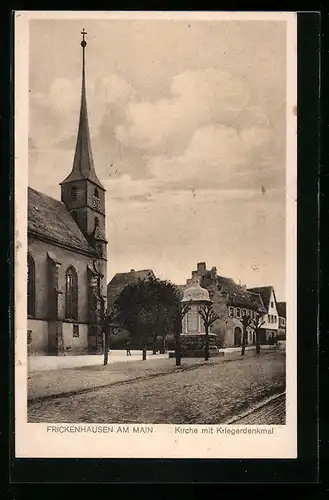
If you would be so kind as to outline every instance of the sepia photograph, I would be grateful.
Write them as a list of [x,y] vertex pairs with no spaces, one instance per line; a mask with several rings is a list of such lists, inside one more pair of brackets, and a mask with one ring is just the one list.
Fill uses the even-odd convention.
[[[15,332],[16,448],[25,456],[90,456],[140,456],[170,456],[232,456],[255,456],[295,457],[296,450],[296,207],[296,20],[294,14],[272,13],[96,13],[24,12],[16,14],[16,116],[15,142],[16,202],[16,328]],[[112,444],[112,452],[97,445],[105,439]]]

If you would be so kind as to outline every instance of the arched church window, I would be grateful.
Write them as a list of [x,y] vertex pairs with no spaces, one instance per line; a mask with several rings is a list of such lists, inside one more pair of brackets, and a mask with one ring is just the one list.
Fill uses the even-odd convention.
[[94,196],[97,198],[99,198],[99,193],[97,188],[94,188]]
[[74,267],[70,266],[67,270],[65,276],[66,290],[65,303],[66,315],[66,319],[78,320],[78,278],[77,273]]
[[27,312],[28,316],[35,316],[35,264],[33,259],[31,255],[29,254],[28,253],[27,264]]
[[71,187],[71,199],[74,201],[78,200],[77,199],[77,190],[76,186],[72,186],[74,187]]

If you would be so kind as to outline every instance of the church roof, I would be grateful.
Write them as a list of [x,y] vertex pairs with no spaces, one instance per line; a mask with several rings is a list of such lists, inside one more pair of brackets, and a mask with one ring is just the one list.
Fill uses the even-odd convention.
[[81,98],[80,113],[77,140],[72,171],[61,184],[87,179],[91,181],[102,189],[105,189],[98,178],[94,167],[94,163],[91,145],[90,134],[88,120],[86,92],[85,63],[85,51],[86,43],[84,40],[82,44],[83,50],[82,81]]
[[90,246],[71,215],[63,203],[40,192],[28,186],[28,232],[32,233],[37,236],[44,237],[51,240],[55,244],[68,246],[75,250],[91,253],[95,253],[94,249]]

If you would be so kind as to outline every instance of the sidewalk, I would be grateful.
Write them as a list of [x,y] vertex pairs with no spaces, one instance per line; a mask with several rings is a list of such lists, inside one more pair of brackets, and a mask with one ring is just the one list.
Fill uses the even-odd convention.
[[[132,357],[127,362],[127,357],[122,362],[114,362],[104,366],[100,364],[96,366],[88,365],[72,368],[66,368],[51,370],[43,370],[30,372],[28,382],[28,399],[33,400],[46,398],[54,396],[72,395],[78,393],[116,384],[141,379],[153,378],[164,374],[171,373],[181,370],[189,370],[205,364],[218,363],[241,358],[240,349],[228,352],[224,357],[218,357],[210,358],[210,361],[205,362],[203,358],[182,358],[182,367],[175,367],[175,359],[168,359],[168,355],[156,356],[150,355],[146,361],[141,361],[141,356],[137,357]],[[252,349],[248,349],[244,358],[255,355]],[[119,355],[116,359],[120,359]]]
[[[38,371],[47,371],[70,368],[75,368],[87,366],[103,366],[104,356],[102,353],[101,355],[73,355],[63,356],[28,356],[28,370],[29,374]],[[108,364],[120,362],[132,362],[142,360],[142,351],[132,350],[131,352],[132,356],[127,356],[125,350],[115,350],[109,351],[108,360]],[[168,354],[159,355],[161,354],[153,355],[151,351],[147,351],[147,359],[164,359],[168,357]]]
[[[60,369],[75,368],[91,366],[102,366],[104,358],[103,354],[101,355],[80,355],[74,356],[70,355],[66,356],[28,356],[28,369],[29,375],[33,372],[58,370]],[[134,362],[142,360],[142,352],[139,350],[131,350],[131,356],[127,356],[125,350],[113,350],[109,352],[108,360],[108,364],[126,362]],[[153,355],[151,351],[147,351],[147,360],[158,360],[168,358],[168,354],[161,354]],[[225,355],[234,352],[240,352],[242,347],[233,347],[231,348],[219,349],[220,352],[224,352]],[[247,346],[245,350],[254,350],[256,346]],[[262,346],[262,350],[271,347],[269,346]]]

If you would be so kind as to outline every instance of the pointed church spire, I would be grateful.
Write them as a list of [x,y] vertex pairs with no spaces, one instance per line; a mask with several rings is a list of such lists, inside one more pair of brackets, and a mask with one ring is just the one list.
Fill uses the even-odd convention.
[[88,179],[100,187],[104,189],[97,176],[94,166],[91,144],[88,120],[86,92],[86,73],[85,52],[87,43],[85,40],[85,35],[87,34],[84,29],[81,33],[83,37],[81,42],[82,52],[82,78],[81,99],[79,123],[75,153],[72,170],[68,177],[60,184],[62,184],[83,179]]

